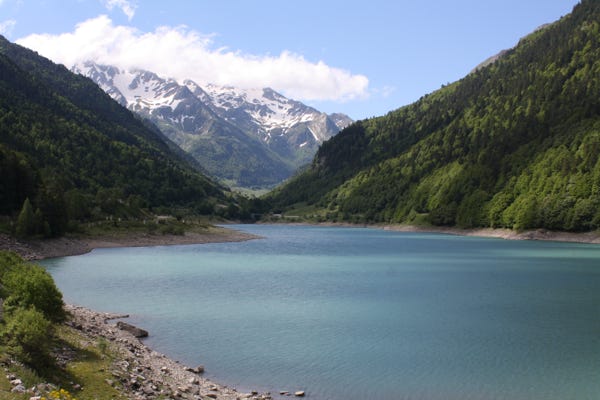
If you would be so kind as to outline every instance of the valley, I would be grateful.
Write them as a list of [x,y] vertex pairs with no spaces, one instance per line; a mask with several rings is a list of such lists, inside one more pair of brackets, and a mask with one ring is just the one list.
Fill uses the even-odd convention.
[[342,114],[327,115],[301,103],[287,98],[271,89],[244,89],[207,84],[201,86],[192,80],[185,80],[181,83],[148,71],[138,70],[127,71],[114,66],[99,65],[93,62],[87,62],[73,66],[72,71],[90,78],[121,105],[156,124],[166,136],[194,158],[208,174],[231,187],[260,190],[271,188],[287,179],[299,168],[309,163],[320,145],[354,121]]
[[[600,1],[580,0],[569,13],[536,29],[499,54],[484,33],[518,25],[521,13],[532,20],[552,6],[551,2],[490,2],[477,8],[465,3],[436,2],[434,13],[414,3],[369,3],[358,8],[320,3],[289,4],[296,14],[269,15],[279,8],[240,2],[233,13],[208,13],[224,3],[174,3],[122,1],[70,4],[38,3],[27,18],[0,20],[0,68],[0,362],[7,375],[0,380],[0,400],[149,399],[279,400],[296,397],[342,400],[366,399],[593,399],[599,391],[598,305],[600,300]],[[374,116],[353,121],[348,115],[330,110],[376,107],[416,81],[441,79],[456,61],[473,54],[472,39],[486,51],[450,82],[428,88],[408,102],[396,102]],[[130,314],[129,321],[151,332],[144,344],[107,321]],[[208,30],[212,19],[238,34],[237,40],[166,23],[198,23]],[[0,1],[0,11],[17,13],[35,2]],[[38,43],[30,48],[10,40],[31,18],[29,36],[17,42]],[[56,34],[72,12],[78,22],[71,32]],[[246,44],[246,51],[217,46],[218,39]],[[164,71],[175,62],[186,74],[174,78]],[[327,64],[333,55],[338,63],[352,63],[352,71]],[[452,31],[472,32],[466,39]],[[412,34],[397,29],[412,26]]]

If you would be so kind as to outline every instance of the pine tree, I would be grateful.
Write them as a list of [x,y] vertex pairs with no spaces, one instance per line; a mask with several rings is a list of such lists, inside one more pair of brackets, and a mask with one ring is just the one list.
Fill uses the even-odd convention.
[[17,237],[25,237],[30,236],[35,233],[36,229],[35,222],[35,215],[31,204],[29,198],[26,198],[24,202],[20,213],[18,217],[16,228],[16,233],[15,231]]

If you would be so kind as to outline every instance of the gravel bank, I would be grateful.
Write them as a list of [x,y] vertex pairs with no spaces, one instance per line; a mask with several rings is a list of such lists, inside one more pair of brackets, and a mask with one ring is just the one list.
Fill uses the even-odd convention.
[[600,244],[600,231],[587,232],[577,233],[569,232],[551,231],[542,229],[519,232],[513,230],[507,229],[477,228],[479,229],[463,229],[451,227],[424,227],[408,225],[389,225],[387,226],[380,226],[382,229],[387,230],[405,232],[420,232],[452,234],[456,235],[467,236],[498,238],[509,240],[535,240],[582,243]]
[[49,258],[85,254],[96,248],[139,247],[195,244],[244,241],[259,238],[255,236],[231,229],[216,227],[212,227],[204,233],[192,232],[187,232],[183,235],[167,235],[140,233],[125,234],[117,236],[77,237],[64,237],[51,239],[19,240],[4,234],[0,234],[0,250],[14,251],[26,260],[37,260]]
[[118,328],[114,320],[128,317],[124,315],[97,312],[80,306],[66,305],[66,309],[73,317],[67,324],[83,333],[91,342],[103,338],[108,341],[119,356],[113,363],[112,375],[115,381],[107,383],[122,386],[126,396],[131,399],[151,399],[158,398],[239,400],[243,399],[262,400],[272,399],[269,393],[241,393],[233,389],[213,382],[201,376],[204,368],[198,365],[192,368],[170,359],[164,355],[152,350],[129,332]]

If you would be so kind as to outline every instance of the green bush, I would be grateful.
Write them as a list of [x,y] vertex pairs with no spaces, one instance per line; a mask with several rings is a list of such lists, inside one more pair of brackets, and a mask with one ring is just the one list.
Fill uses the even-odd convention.
[[63,305],[62,294],[57,288],[52,278],[43,268],[36,265],[28,264],[22,264],[6,273],[3,278],[3,285],[8,295],[5,302],[4,306],[6,313],[11,313],[20,308],[24,309],[34,307],[48,319],[54,322],[60,322],[64,320],[65,316]]
[[44,269],[39,266],[27,263],[15,253],[0,250],[0,296],[5,299],[3,306],[1,334],[1,343],[8,354],[33,367],[45,366],[49,362],[50,346],[52,335],[53,322],[59,322],[64,320],[66,316],[63,307],[62,295],[56,287],[52,278]]
[[0,297],[5,298],[4,311],[9,314],[20,308],[24,309],[34,307],[50,321],[57,322],[64,320],[65,316],[63,305],[62,295],[56,286],[52,278],[42,267],[25,262],[20,256],[12,252],[0,251]]
[[168,224],[170,225],[161,226],[160,229],[160,233],[163,235],[176,235],[181,236],[185,234],[185,230],[184,230],[183,226],[173,225],[175,224]]
[[52,325],[50,321],[45,318],[43,314],[34,308],[31,307],[26,309],[20,308],[16,309],[11,313],[6,316],[6,322],[5,327],[2,333],[2,338],[7,347],[7,352],[21,361],[31,365],[47,363],[49,357],[50,343],[49,338],[51,334]]
[[4,282],[4,275],[10,271],[15,270],[16,266],[24,263],[23,259],[14,252],[4,251],[0,251],[0,283]]

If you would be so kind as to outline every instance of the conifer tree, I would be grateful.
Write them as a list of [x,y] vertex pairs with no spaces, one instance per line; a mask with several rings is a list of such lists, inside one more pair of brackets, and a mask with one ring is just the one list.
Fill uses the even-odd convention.
[[30,236],[35,233],[35,215],[29,198],[26,198],[24,202],[20,213],[17,220],[16,231],[16,237],[25,237]]

